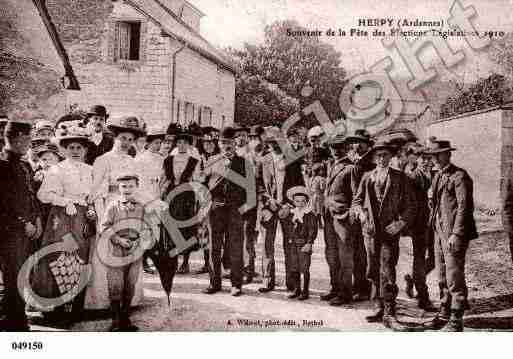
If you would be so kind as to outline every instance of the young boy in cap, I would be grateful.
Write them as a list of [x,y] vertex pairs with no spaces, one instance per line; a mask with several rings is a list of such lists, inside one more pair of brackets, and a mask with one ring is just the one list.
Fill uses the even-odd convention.
[[[291,299],[297,298],[300,300],[305,300],[309,298],[309,290],[310,274],[309,270],[311,262],[312,247],[318,232],[318,222],[317,217],[312,211],[309,205],[309,197],[308,190],[303,186],[297,186],[288,190],[287,196],[294,206],[291,210],[288,206],[283,207],[279,214],[282,219],[283,234],[288,242],[287,251],[286,255],[289,257],[290,271],[295,281],[295,288],[292,294],[288,296]],[[301,274],[303,278],[303,285],[301,285]]]
[[126,264],[122,265],[108,265],[107,273],[108,289],[113,318],[110,331],[138,331],[137,327],[130,322],[129,311],[137,282],[142,274],[142,251],[152,246],[153,239],[150,228],[145,221],[145,210],[143,204],[135,199],[135,193],[139,184],[138,176],[134,174],[122,174],[117,179],[119,194],[119,198],[108,205],[101,225],[102,233],[125,220],[137,220],[137,222],[114,233],[110,238],[110,254],[116,259],[122,258]]

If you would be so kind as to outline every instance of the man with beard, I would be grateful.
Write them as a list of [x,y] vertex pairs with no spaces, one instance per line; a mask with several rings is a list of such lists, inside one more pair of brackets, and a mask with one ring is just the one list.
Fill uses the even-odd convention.
[[109,117],[104,106],[100,105],[95,105],[90,108],[85,122],[91,134],[91,140],[94,144],[88,152],[86,159],[86,164],[92,165],[96,158],[112,150],[114,143],[114,138],[105,128],[106,121]]

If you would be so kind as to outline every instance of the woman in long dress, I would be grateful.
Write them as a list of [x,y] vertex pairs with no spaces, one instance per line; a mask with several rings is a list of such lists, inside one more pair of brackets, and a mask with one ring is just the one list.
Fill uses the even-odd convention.
[[[179,186],[200,179],[199,164],[200,161],[191,155],[190,147],[192,143],[192,137],[184,131],[177,133],[176,140],[177,145],[175,154],[171,154],[165,159],[163,164],[162,195],[162,199],[169,204],[169,213],[171,217],[178,221],[184,221],[192,219],[197,213],[198,207],[196,201],[195,195],[190,189],[179,193],[172,198],[168,198],[170,193]],[[199,248],[199,244],[184,250],[179,250],[180,254],[183,254],[184,260],[180,269],[177,273],[187,273],[189,270],[188,260],[191,252]],[[197,235],[198,225],[194,225],[178,229],[186,241]],[[163,230],[161,236],[165,244],[168,244],[172,249],[174,246],[174,242],[167,230]]]
[[[146,134],[138,118],[134,116],[124,116],[114,123],[108,125],[108,129],[114,134],[114,145],[112,150],[97,158],[93,165],[93,187],[92,196],[100,224],[108,204],[119,196],[118,188],[116,180],[121,174],[128,173],[139,174],[137,163],[133,157],[129,155],[129,151],[137,138]],[[107,268],[100,258],[97,248],[101,233],[98,233],[92,248],[91,259],[93,275],[86,292],[85,309],[110,309],[107,276]],[[141,265],[140,275],[135,290],[135,294],[132,301],[132,306],[138,305],[141,301],[143,296],[142,283],[143,270]]]
[[65,313],[64,305],[57,305],[53,311],[47,311],[49,317],[53,315],[56,319],[68,321],[79,320],[84,306],[85,284],[80,282],[80,275],[84,272],[89,261],[89,251],[95,232],[95,214],[92,206],[89,201],[92,187],[92,167],[85,163],[85,157],[90,144],[89,139],[83,134],[79,134],[77,129],[77,135],[70,131],[67,136],[60,137],[58,141],[63,150],[66,159],[50,168],[46,173],[38,193],[39,200],[43,203],[51,205],[45,231],[42,239],[41,248],[57,243],[62,243],[67,239],[72,238],[78,247],[71,252],[63,251],[56,252],[43,257],[36,266],[34,281],[36,295],[46,298],[58,298],[70,292],[79,291],[71,303],[72,314]]

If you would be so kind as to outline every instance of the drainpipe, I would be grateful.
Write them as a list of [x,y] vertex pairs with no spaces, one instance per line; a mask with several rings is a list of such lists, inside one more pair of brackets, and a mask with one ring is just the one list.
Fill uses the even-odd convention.
[[[171,86],[170,90],[171,96],[171,123],[175,123],[175,91],[176,87],[175,83],[176,77],[176,61],[177,55],[187,47],[187,43],[183,42],[185,43],[182,43],[181,47],[174,52],[173,51],[171,62],[172,69],[171,70],[172,72],[170,78],[171,76]],[[172,43],[173,37],[169,37],[170,44],[172,47]],[[178,42],[180,40],[174,39]]]

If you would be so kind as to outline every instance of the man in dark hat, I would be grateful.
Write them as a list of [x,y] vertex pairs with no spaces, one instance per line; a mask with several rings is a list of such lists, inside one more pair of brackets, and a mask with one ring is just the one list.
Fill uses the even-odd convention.
[[354,229],[349,217],[349,210],[351,206],[353,195],[352,185],[355,175],[355,167],[352,162],[347,156],[348,145],[343,135],[338,134],[329,143],[334,161],[328,172],[325,192],[324,225],[324,238],[326,243],[325,254],[329,269],[331,289],[328,294],[321,296],[321,300],[330,300],[330,305],[337,306],[349,303],[354,299],[352,289],[354,254]]
[[[346,142],[350,148],[347,157],[350,158],[355,166],[355,174],[353,186],[353,196],[355,196],[359,186],[359,184],[364,173],[375,168],[375,164],[372,161],[371,156],[366,155],[369,151],[374,143],[369,132],[364,129],[356,129],[352,135],[346,137]],[[367,263],[367,256],[365,248],[363,236],[361,230],[361,224],[356,223],[354,227],[354,278],[353,289],[355,293],[354,298],[357,301],[364,300],[368,298],[370,294],[370,283],[366,277]]]
[[[247,284],[251,283],[256,274],[255,268],[256,252],[256,242],[258,234],[256,230],[257,216],[257,205],[243,214],[244,255],[244,273],[246,277],[245,282]],[[251,171],[256,176],[258,170],[257,167],[257,160],[256,155],[252,148],[249,145],[248,140],[249,128],[242,126],[234,126],[236,150],[237,155],[244,158],[247,164],[251,165]]]
[[30,254],[29,250],[31,242],[42,235],[42,227],[39,208],[34,188],[34,174],[29,164],[22,159],[28,150],[30,145],[31,124],[9,121],[4,128],[5,146],[0,155],[0,188],[7,189],[0,197],[0,227],[3,231],[3,237],[0,243],[0,264],[6,292],[4,303],[6,307],[6,321],[0,326],[9,331],[21,331],[30,330],[25,312],[25,303],[18,290],[18,273]]
[[[429,215],[428,192],[431,185],[432,176],[429,169],[425,165],[421,167],[418,163],[425,163],[427,155],[423,154],[424,148],[418,144],[407,145],[403,151],[406,159],[403,171],[408,177],[413,198],[417,208],[413,224],[406,235],[411,237],[412,241],[413,255],[412,274],[405,274],[406,292],[409,297],[413,298],[413,286],[417,291],[417,299],[418,307],[425,310],[433,310],[429,295],[428,287],[426,283],[426,255],[429,238],[429,230],[428,225]],[[427,161],[431,162],[428,157]]]
[[246,202],[246,190],[235,183],[229,177],[232,171],[245,178],[245,160],[236,154],[235,141],[235,130],[231,127],[226,127],[221,131],[220,146],[221,152],[214,165],[210,167],[211,175],[208,185],[212,199],[212,205],[209,217],[212,233],[210,237],[210,252],[211,256],[209,269],[210,285],[203,293],[212,294],[221,291],[221,251],[228,246],[230,257],[231,295],[240,297],[243,280],[243,221],[240,209]]
[[106,121],[109,116],[104,106],[100,105],[94,105],[89,109],[85,122],[90,130],[91,134],[91,140],[94,145],[88,152],[86,156],[86,164],[92,165],[96,158],[110,151],[114,144],[114,137],[105,129]]
[[432,187],[433,193],[433,203],[430,216],[430,223],[435,233],[435,246],[437,265],[439,272],[439,285],[441,292],[440,311],[433,324],[437,327],[445,324],[443,331],[463,331],[463,316],[467,299],[467,288],[465,280],[465,256],[470,240],[478,237],[474,218],[473,185],[472,179],[464,169],[458,167],[451,163],[451,152],[455,150],[447,140],[436,140],[430,142],[425,153],[432,157],[439,170],[433,181]]
[[375,169],[364,174],[359,186],[358,192],[353,200],[354,213],[358,213],[362,227],[367,253],[368,264],[367,275],[372,284],[372,292],[371,299],[375,300],[378,307],[376,313],[366,318],[369,322],[382,322],[385,326],[395,330],[404,330],[405,328],[397,321],[395,309],[398,290],[396,283],[396,268],[399,257],[399,239],[401,231],[411,225],[415,210],[415,206],[411,196],[406,176],[402,172],[390,167],[390,161],[396,148],[385,142],[378,142],[370,152],[376,165]]
[[[264,205],[262,210],[261,227],[265,244],[263,264],[264,278],[264,286],[258,289],[264,293],[274,290],[275,286],[275,262],[274,247],[276,236],[276,232],[279,219],[278,214],[279,210],[288,202],[286,194],[289,189],[296,186],[304,186],[305,184],[301,169],[301,161],[295,161],[291,163],[287,163],[286,158],[282,151],[277,139],[273,136],[272,131],[268,131],[267,142],[271,152],[266,155],[262,162],[264,190]],[[294,290],[297,281],[288,270],[288,257],[285,255],[286,285],[287,289]],[[284,237],[283,247],[286,252],[288,243]]]

